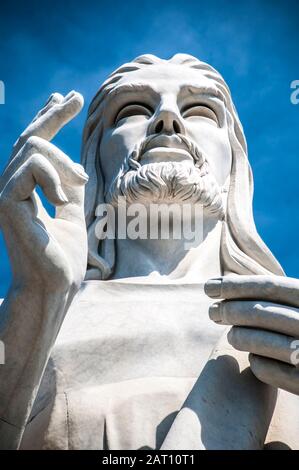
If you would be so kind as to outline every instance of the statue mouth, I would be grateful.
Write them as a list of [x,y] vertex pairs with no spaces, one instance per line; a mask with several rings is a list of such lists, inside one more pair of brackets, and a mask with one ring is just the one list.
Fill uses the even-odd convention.
[[177,162],[189,166],[193,166],[199,171],[201,176],[203,176],[208,173],[209,167],[207,159],[205,155],[198,147],[198,146],[182,134],[167,135],[165,134],[161,134],[157,135],[152,135],[146,138],[142,143],[138,145],[129,157],[129,168],[136,170],[142,166],[156,163],[160,164]]
[[140,162],[141,164],[145,164],[157,162],[177,162],[188,161],[194,164],[194,161],[191,155],[188,151],[182,149],[166,147],[155,147],[145,152],[142,156]]
[[194,163],[194,159],[188,148],[186,144],[179,136],[175,135],[159,135],[148,138],[145,143],[140,152],[140,163],[144,164],[156,162],[178,161],[182,161],[186,160]]

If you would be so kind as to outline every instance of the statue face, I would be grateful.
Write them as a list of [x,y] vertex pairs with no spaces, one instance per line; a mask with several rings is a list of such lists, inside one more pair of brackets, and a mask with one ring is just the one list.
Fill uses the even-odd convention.
[[225,107],[223,101],[217,96],[215,86],[212,81],[202,75],[200,71],[185,66],[165,63],[167,64],[146,66],[142,69],[125,74],[106,99],[106,104],[103,116],[103,132],[100,148],[101,162],[107,189],[115,179],[121,167],[137,147],[150,140],[149,144],[145,146],[143,153],[138,160],[141,166],[155,164],[163,165],[169,163],[194,167],[194,160],[179,137],[181,136],[189,142],[194,144],[204,156],[209,166],[209,170],[220,187],[224,184],[230,173],[231,165],[231,148],[228,136]]

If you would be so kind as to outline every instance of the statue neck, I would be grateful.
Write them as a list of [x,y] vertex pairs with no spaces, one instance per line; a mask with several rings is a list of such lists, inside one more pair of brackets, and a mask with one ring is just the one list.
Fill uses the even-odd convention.
[[[170,235],[168,239],[154,239],[147,235],[146,239],[133,239],[129,237],[122,239],[116,238],[116,257],[115,268],[112,279],[134,278],[139,281],[163,282],[179,280],[185,282],[203,282],[212,277],[217,277],[221,275],[220,258],[220,244],[222,224],[217,218],[205,216],[192,216],[193,237],[190,242],[191,231],[177,239],[173,237],[175,230],[173,225],[170,230]],[[164,221],[159,220],[159,229]],[[148,228],[151,222],[147,217]],[[129,222],[126,229],[130,229]],[[140,224],[145,221],[139,220]]]

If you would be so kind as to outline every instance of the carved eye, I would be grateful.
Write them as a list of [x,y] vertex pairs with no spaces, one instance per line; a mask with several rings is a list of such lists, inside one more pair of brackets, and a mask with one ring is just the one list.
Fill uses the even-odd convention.
[[123,107],[118,113],[115,119],[115,124],[116,124],[122,119],[133,116],[145,116],[149,118],[152,116],[153,112],[151,109],[143,104],[137,103],[132,103]]
[[205,118],[214,121],[218,126],[219,124],[218,119],[216,113],[210,108],[205,105],[194,105],[184,110],[182,114],[184,118],[185,119],[195,117]]

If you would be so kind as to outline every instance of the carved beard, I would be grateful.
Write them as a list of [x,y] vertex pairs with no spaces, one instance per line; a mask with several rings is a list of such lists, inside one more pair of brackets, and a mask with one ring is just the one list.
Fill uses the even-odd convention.
[[153,203],[181,203],[200,204],[210,213],[218,215],[221,220],[224,216],[224,207],[220,188],[214,176],[210,173],[208,162],[194,144],[189,142],[185,137],[179,136],[194,159],[194,162],[162,162],[140,165],[139,160],[143,150],[145,143],[131,154],[126,165],[123,166],[109,188],[106,194],[106,202],[112,204],[115,208],[118,204],[119,198],[125,198],[127,204],[138,203],[147,205]]

